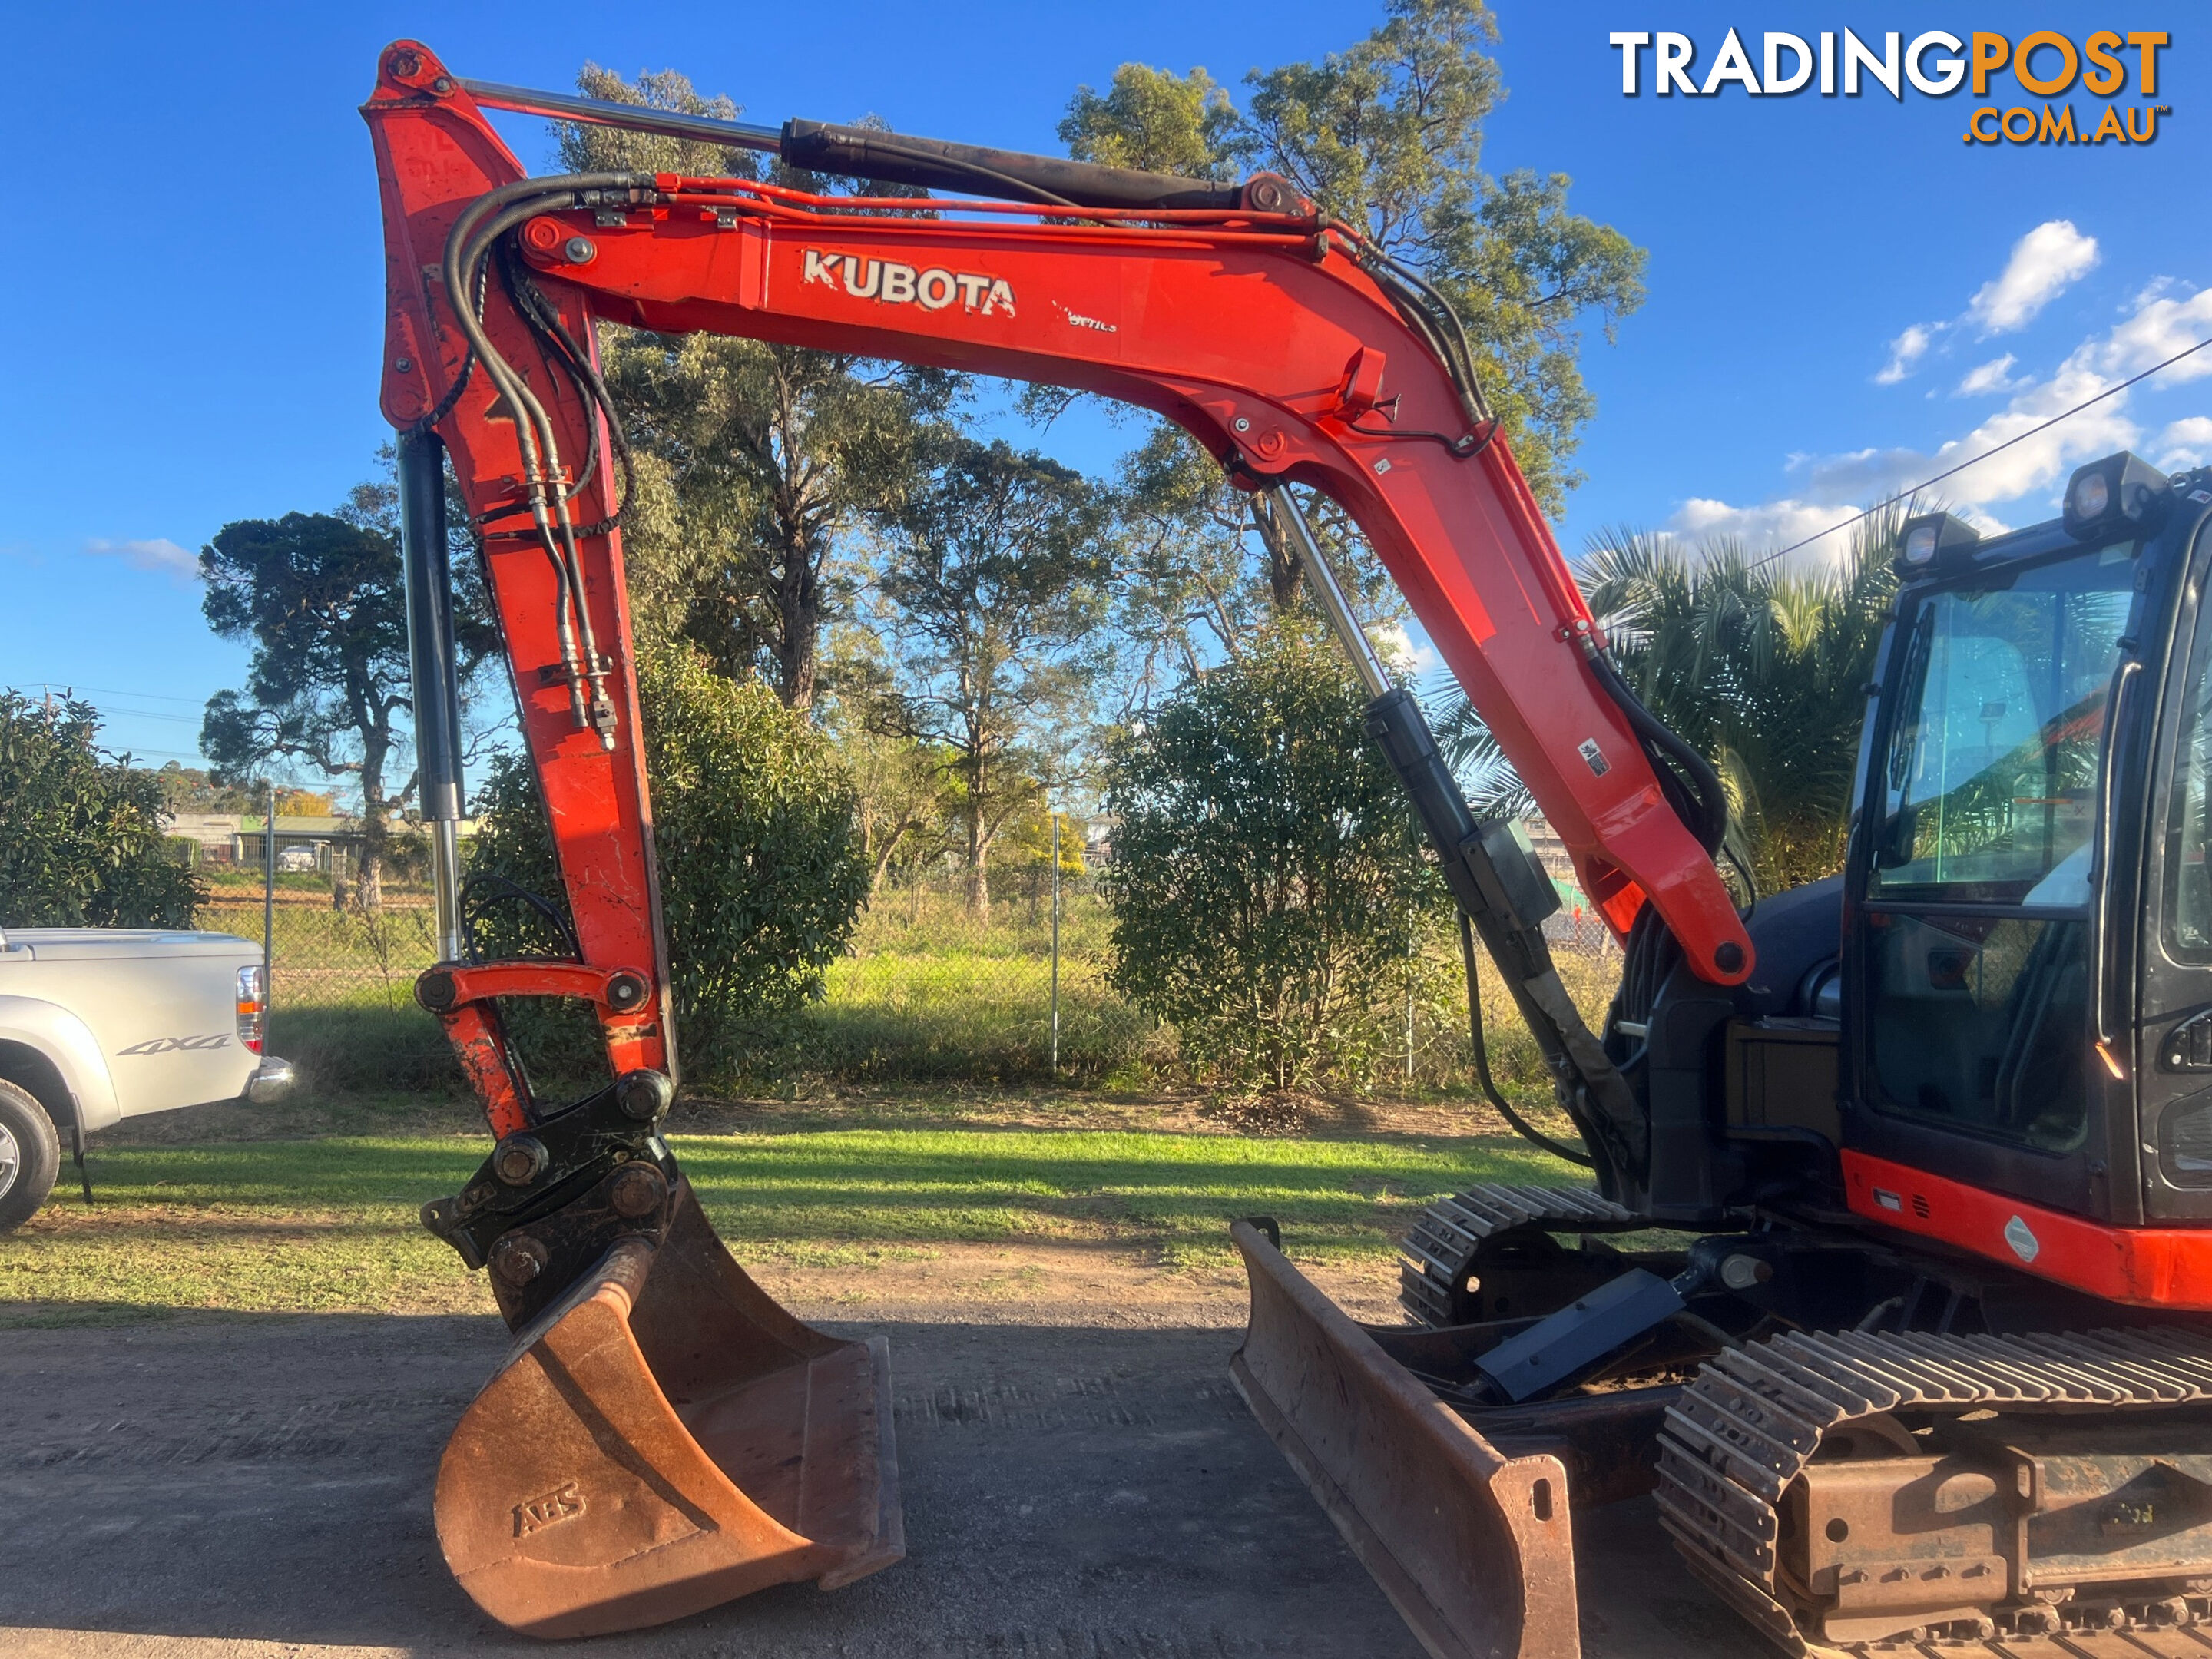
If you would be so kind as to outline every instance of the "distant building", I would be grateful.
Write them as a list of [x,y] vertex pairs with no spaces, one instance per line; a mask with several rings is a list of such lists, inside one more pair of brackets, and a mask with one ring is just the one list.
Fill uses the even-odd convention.
[[240,814],[193,811],[170,814],[164,827],[167,836],[189,839],[197,844],[202,859],[217,862],[228,861],[235,856],[236,842],[242,821]]
[[1579,877],[1562,841],[1545,819],[1533,814],[1522,820],[1522,825],[1540,863],[1561,890],[1563,900],[1571,893],[1580,899]]
[[[349,815],[279,815],[276,817],[276,852],[279,869],[289,872],[313,872],[349,878],[357,868],[363,835],[360,820]],[[166,825],[167,834],[196,842],[201,860],[260,866],[266,857],[267,826],[264,814],[187,812],[171,815]],[[421,823],[395,817],[387,827],[391,840],[403,845],[424,834]],[[459,830],[464,839],[473,833],[473,821],[463,820]]]

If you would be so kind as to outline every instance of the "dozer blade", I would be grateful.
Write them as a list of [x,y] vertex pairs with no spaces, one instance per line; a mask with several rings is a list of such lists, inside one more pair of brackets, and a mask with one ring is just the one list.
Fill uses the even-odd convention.
[[1230,1368],[1237,1389],[1428,1652],[1437,1659],[1575,1659],[1580,1651],[1566,1477],[1561,1461],[1547,1455],[1508,1458],[1442,1403],[1303,1276],[1251,1223],[1237,1222],[1231,1231],[1245,1262],[1252,1296],[1249,1329]]
[[518,1339],[507,1361],[471,1405],[445,1450],[435,1488],[436,1528],[448,1565],[479,1607],[513,1629],[546,1638],[592,1635],[667,1622],[773,1584],[811,1579],[833,1589],[896,1561],[903,1554],[885,1340],[841,1341],[798,1322],[753,1283],[724,1249],[684,1182],[662,1243],[626,1239]]

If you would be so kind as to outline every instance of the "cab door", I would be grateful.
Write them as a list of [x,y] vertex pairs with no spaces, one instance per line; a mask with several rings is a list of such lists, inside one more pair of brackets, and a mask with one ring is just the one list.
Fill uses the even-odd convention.
[[2212,1218],[2212,604],[2207,604],[2208,582],[2212,582],[2212,540],[2200,526],[2176,536],[2188,549],[2185,580],[2174,616],[2142,825],[2143,846],[2134,1041],[2139,1133],[2137,1139],[2146,1219]]
[[[1981,561],[1903,593],[1860,805],[1844,972],[1852,1061],[1844,1106],[1846,1148],[2057,1211],[2125,1224],[2141,1212],[2131,1156],[2122,1179],[2112,1148],[2130,1149],[2136,1110],[2118,1060],[2131,995],[2107,995],[2106,809],[2118,757],[2141,750],[2142,675],[2136,664],[2150,569],[2136,542],[2087,545],[2057,533],[2027,540],[2014,557]],[[2100,1044],[2100,1028],[2118,1013],[2114,1042]]]

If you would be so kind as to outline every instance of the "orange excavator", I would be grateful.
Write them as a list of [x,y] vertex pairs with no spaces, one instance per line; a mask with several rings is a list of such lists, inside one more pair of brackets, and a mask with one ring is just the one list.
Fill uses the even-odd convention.
[[[1573,1512],[1647,1492],[1691,1572],[1790,1652],[2203,1653],[2212,1630],[2212,616],[2203,610],[2212,472],[2168,476],[2124,453],[2080,468],[2057,522],[1992,538],[1941,513],[1905,525],[1895,613],[1871,684],[1845,874],[1739,908],[1714,866],[1728,810],[1714,771],[1626,685],[1486,404],[1462,322],[1431,284],[1273,175],[1215,184],[800,120],[764,128],[465,80],[407,40],[385,50],[369,103],[388,256],[382,409],[397,428],[418,744],[435,857],[441,961],[417,984],[481,1097],[496,1144],[476,1176],[422,1219],[489,1280],[515,1346],[454,1431],[436,1482],[441,1545],[468,1594],[507,1626],[556,1638],[658,1624],[779,1582],[842,1585],[902,1553],[885,1348],[815,1332],[763,1294],[720,1244],[662,1135],[678,1079],[623,575],[627,450],[597,363],[596,324],[720,333],[1054,384],[1134,403],[1184,428],[1261,504],[1372,694],[1366,726],[1401,777],[1460,910],[1468,977],[1486,950],[1543,1054],[1579,1144],[1548,1138],[1489,1085],[1479,999],[1470,999],[1479,1079],[1516,1128],[1591,1171],[1588,1187],[1480,1187],[1433,1206],[1404,1242],[1405,1327],[1355,1325],[1295,1271],[1267,1218],[1235,1222],[1253,1308],[1231,1373],[1250,1406],[1431,1654],[1562,1659],[1578,1651]],[[1516,827],[1472,813],[1413,698],[1386,676],[1288,484],[1326,494],[1358,525],[1556,831],[1625,953],[1622,984],[1595,1031],[1561,986],[1543,932],[1556,895]],[[448,461],[474,518],[566,900],[460,879],[460,775],[442,481]],[[792,168],[951,194],[824,197],[749,177],[526,173],[486,121],[487,107],[634,128],[775,155]],[[539,1098],[507,1040],[501,1005],[551,996],[595,1010],[612,1080],[580,1102]],[[567,942],[557,958],[477,960],[471,918],[503,902],[536,906]]]

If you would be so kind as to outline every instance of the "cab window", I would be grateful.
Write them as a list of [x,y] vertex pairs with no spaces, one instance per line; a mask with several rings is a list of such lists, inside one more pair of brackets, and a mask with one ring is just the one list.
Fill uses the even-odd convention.
[[[2059,1152],[2082,1143],[2094,1097],[2090,902],[2095,824],[2109,696],[2134,595],[2135,546],[2087,550],[1979,588],[1959,587],[1930,594],[1901,625],[1905,658],[1895,691],[1899,707],[1876,778],[1881,805],[1865,915],[1874,1104],[1884,1111],[2040,1150]],[[2212,906],[2204,906],[2197,922],[2212,950]],[[2201,841],[2203,770],[2197,769],[2197,821]]]
[[2200,644],[2197,663],[2181,708],[2180,749],[2175,758],[2168,805],[2165,866],[2166,947],[2177,960],[2193,964],[2212,963],[2212,878],[2208,878],[2207,857],[2208,777],[2212,777],[2212,651]]
[[2104,738],[2106,703],[2132,599],[2135,547],[2108,547],[2029,569],[1997,586],[1942,591],[1923,601],[1905,634],[1906,659],[1886,767],[1871,893],[1929,902],[1953,900],[2069,908],[2087,905],[2095,793]]

